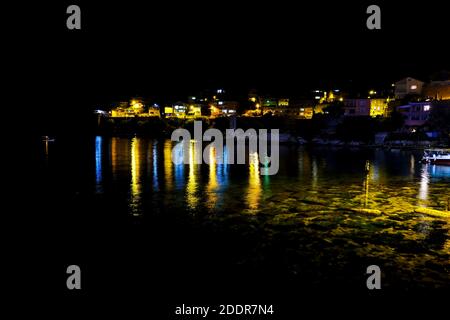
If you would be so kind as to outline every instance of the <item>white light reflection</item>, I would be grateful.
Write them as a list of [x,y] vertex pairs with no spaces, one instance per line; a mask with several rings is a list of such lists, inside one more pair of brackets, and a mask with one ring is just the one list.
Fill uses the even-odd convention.
[[429,187],[429,177],[428,164],[426,164],[422,166],[421,173],[421,177],[419,191],[418,197],[419,201],[419,206],[426,206],[426,203],[428,199]]

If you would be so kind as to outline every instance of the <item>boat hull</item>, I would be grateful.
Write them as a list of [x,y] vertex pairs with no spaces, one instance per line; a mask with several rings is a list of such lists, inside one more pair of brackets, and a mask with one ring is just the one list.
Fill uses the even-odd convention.
[[450,159],[425,159],[421,161],[423,162],[421,163],[427,163],[437,165],[450,165]]
[[430,161],[431,164],[442,165],[450,165],[450,159],[438,159]]

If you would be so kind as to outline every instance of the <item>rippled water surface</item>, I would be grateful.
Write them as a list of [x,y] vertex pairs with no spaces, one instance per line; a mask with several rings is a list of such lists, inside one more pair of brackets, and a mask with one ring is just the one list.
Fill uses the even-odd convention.
[[[81,155],[68,157],[70,147],[55,144],[48,147],[43,166],[49,182],[66,177],[60,185],[76,195],[88,194],[95,199],[107,199],[123,209],[123,213],[139,222],[144,217],[151,220],[151,216],[170,215],[185,217],[206,228],[226,227],[242,235],[256,239],[251,250],[233,257],[234,263],[261,265],[277,262],[283,270],[293,275],[302,272],[304,276],[309,272],[320,281],[337,274],[345,274],[347,266],[357,261],[382,264],[384,268],[395,270],[397,281],[409,281],[412,277],[424,287],[449,287],[450,260],[450,219],[416,212],[417,208],[431,208],[437,210],[448,210],[450,194],[450,167],[419,164],[421,151],[344,148],[312,148],[285,146],[280,147],[280,171],[274,176],[261,175],[258,154],[249,154],[247,165],[225,165],[215,163],[215,149],[210,152],[211,164],[176,165],[171,161],[172,142],[141,138],[97,137],[83,148]],[[195,148],[190,148],[190,158],[194,157]]]

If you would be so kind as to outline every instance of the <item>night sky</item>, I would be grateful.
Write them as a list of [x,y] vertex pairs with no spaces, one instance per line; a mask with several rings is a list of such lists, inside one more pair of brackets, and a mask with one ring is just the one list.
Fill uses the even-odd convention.
[[[355,3],[340,1],[317,1],[307,4],[303,1],[283,1],[264,3],[257,1],[211,1],[206,4],[198,2],[148,1],[138,4],[134,1],[111,2],[65,1],[55,4],[41,2],[30,5],[23,3],[8,11],[11,19],[10,27],[14,60],[19,72],[15,72],[18,87],[22,96],[30,97],[33,103],[26,106],[38,116],[56,110],[65,115],[75,110],[86,111],[94,105],[138,95],[156,99],[161,102],[182,99],[204,88],[224,87],[237,95],[244,94],[251,88],[276,95],[299,96],[317,87],[332,87],[375,88],[388,84],[405,76],[412,76],[426,81],[431,73],[449,68],[448,49],[448,14],[443,1],[426,1],[419,4],[409,1],[382,2],[362,1]],[[79,4],[82,12],[82,31],[66,30],[66,7],[71,4]],[[367,30],[365,9],[371,4],[379,4],[382,12],[382,30]]]

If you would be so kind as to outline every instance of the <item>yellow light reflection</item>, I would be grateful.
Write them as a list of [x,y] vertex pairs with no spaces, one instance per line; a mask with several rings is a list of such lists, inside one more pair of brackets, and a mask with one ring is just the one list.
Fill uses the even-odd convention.
[[186,188],[186,196],[187,204],[190,209],[194,209],[198,206],[199,199],[197,195],[198,184],[197,179],[198,169],[198,165],[194,163],[196,149],[195,146],[195,142],[191,142],[189,146],[189,171],[188,180]]
[[209,179],[207,187],[208,201],[207,206],[211,209],[212,209],[216,206],[217,200],[217,192],[218,186],[217,179],[217,175],[216,168],[217,170],[216,155],[216,150],[213,146],[209,150]]
[[117,178],[118,156],[118,145],[117,147],[118,142],[118,138],[116,137],[112,137],[111,140],[111,169],[114,180],[118,179]]
[[164,170],[165,184],[166,190],[170,190],[169,191],[173,189],[173,171],[172,152],[172,141],[168,140],[167,139],[164,143]]
[[258,210],[261,194],[261,180],[259,168],[259,157],[257,152],[249,154],[249,185],[246,199],[248,206],[250,210]]
[[141,214],[140,210],[141,198],[141,190],[142,188],[140,179],[141,167],[140,146],[139,139],[135,137],[131,142],[131,186],[130,201],[129,205],[130,209],[132,215],[137,216]]
[[364,199],[364,206],[366,209],[368,205],[369,195],[370,180],[371,168],[370,161],[367,160],[365,165],[366,175],[364,182],[364,190],[365,194]]

